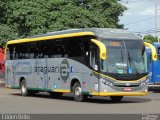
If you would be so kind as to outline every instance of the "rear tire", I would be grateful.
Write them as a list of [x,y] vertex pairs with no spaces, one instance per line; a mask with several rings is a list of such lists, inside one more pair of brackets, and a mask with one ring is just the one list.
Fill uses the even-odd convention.
[[81,86],[79,82],[76,82],[73,86],[73,90],[72,88],[73,92],[73,95],[74,99],[76,102],[80,102],[84,101],[87,97],[87,96],[82,94],[82,91]]
[[21,91],[21,95],[24,96],[28,96],[29,95],[29,91],[26,86],[26,81],[24,80],[22,80],[20,84]]
[[111,100],[114,102],[120,102],[122,100],[123,96],[110,96]]

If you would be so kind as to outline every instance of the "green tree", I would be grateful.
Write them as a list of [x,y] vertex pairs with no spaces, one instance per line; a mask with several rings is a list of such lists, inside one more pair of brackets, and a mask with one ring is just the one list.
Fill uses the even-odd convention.
[[152,44],[154,42],[159,42],[157,41],[158,39],[158,38],[151,35],[145,35],[143,39],[144,41]]
[[0,0],[4,6],[0,5],[0,10],[2,10],[1,15],[2,13],[2,18],[0,18],[0,27],[2,32],[0,36],[2,40],[6,40],[25,37],[30,36],[37,34],[45,33],[50,31],[54,31],[67,29],[72,28],[83,28],[100,27],[105,28],[103,27],[112,28],[123,28],[123,25],[119,24],[119,16],[121,16],[126,8],[120,4],[117,0],[63,0],[9,0]]

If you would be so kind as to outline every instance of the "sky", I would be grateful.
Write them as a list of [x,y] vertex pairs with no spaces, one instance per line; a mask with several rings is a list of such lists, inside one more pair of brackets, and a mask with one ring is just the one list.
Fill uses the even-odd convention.
[[[121,0],[120,4],[121,3],[128,8],[125,12],[124,12],[122,17],[120,17],[120,23],[123,24],[124,24],[124,28],[129,30],[130,31],[140,33],[144,35],[146,34],[150,34],[155,35],[155,0]],[[160,38],[160,0],[157,0],[157,25],[158,35]]]

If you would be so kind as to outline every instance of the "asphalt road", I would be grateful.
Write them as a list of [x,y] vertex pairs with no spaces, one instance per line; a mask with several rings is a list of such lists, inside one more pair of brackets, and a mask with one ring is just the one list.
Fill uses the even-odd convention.
[[72,97],[71,95],[67,95],[67,94],[64,95],[60,98],[56,99],[51,97],[46,93],[42,93],[38,94],[35,96],[22,97],[20,93],[20,90],[11,89],[0,86],[0,113],[20,113],[31,114],[29,113],[36,114],[87,114],[113,114],[111,113],[118,114],[133,114],[154,113],[160,113],[160,92],[149,92],[148,96],[128,97],[124,97],[122,101],[117,103],[113,103],[110,99],[109,97],[94,97],[90,98],[85,102],[75,102]]

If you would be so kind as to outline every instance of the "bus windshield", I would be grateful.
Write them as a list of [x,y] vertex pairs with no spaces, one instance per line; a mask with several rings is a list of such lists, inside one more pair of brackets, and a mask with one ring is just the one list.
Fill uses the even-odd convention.
[[101,71],[104,72],[110,73],[125,74],[137,74],[146,73],[147,71],[146,59],[144,50],[145,48],[143,42],[144,41],[138,40],[102,40],[102,42],[106,45],[107,51],[107,59],[102,61],[101,64]]

